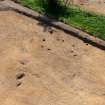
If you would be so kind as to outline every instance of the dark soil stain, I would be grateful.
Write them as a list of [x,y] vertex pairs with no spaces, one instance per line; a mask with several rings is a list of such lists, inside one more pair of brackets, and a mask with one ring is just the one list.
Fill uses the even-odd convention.
[[90,44],[86,43],[87,46]]
[[50,51],[52,49],[48,48],[47,50]]
[[25,75],[24,73],[19,73],[17,74],[16,75],[16,79],[18,80],[22,79]]
[[43,44],[42,46],[41,44],[41,48],[44,48]]
[[74,43],[72,46],[73,47],[75,47]]
[[18,87],[22,85],[22,82],[18,82],[17,84],[16,82],[16,87]]
[[61,41],[64,42],[64,40]]
[[42,41],[45,42],[46,40],[47,39],[43,38]]
[[74,53],[74,51],[72,50],[69,52]]
[[79,55],[75,54],[73,56],[75,57]]
[[60,39],[58,38],[55,40],[60,41]]
[[23,65],[25,65],[30,61],[23,59],[25,60],[19,60],[19,63]]

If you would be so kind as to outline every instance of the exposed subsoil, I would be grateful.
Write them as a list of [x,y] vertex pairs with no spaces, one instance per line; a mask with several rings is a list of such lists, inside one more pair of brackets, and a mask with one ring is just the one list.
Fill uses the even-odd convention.
[[0,105],[105,105],[105,52],[78,39],[61,31],[49,26],[27,17],[13,11],[0,11]]

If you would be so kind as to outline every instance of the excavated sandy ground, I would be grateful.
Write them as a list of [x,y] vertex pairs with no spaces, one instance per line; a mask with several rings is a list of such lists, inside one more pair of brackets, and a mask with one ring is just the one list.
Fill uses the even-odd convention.
[[97,48],[87,44],[76,38],[72,36],[68,35],[62,31],[53,28],[53,30],[47,27],[46,29],[37,21],[12,11],[0,11],[0,105],[105,105],[105,52]]
[[103,3],[94,2],[92,3],[81,5],[85,8],[84,9],[92,11],[103,14],[105,14],[105,2]]
[[[82,7],[84,7],[82,8],[90,11],[93,11],[98,13],[105,14],[105,0],[74,0],[76,5],[77,4],[78,4]],[[70,0],[70,1],[71,1],[72,0]]]

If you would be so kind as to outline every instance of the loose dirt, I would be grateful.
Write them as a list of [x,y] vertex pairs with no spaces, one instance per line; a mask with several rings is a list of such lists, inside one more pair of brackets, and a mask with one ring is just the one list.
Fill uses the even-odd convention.
[[13,11],[0,11],[0,105],[105,105],[105,52],[91,45],[87,44],[80,40],[72,36],[52,27],[48,27],[48,26],[37,21],[22,15]]

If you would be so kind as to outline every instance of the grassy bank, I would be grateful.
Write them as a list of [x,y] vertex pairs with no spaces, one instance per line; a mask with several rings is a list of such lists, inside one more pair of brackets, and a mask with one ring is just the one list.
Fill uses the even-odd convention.
[[[51,14],[50,11],[47,11],[48,16],[49,15],[53,15],[54,16],[59,20],[71,25],[77,28],[82,29],[82,30],[87,32],[91,34],[104,40],[105,40],[105,16],[103,15],[97,14],[93,12],[89,12],[88,10],[88,12],[83,10],[78,7],[73,6],[69,6],[69,7],[61,9],[59,12],[59,15],[58,13],[54,15],[54,14],[55,13]],[[41,3],[37,1],[39,0],[18,0],[21,4],[30,8],[34,10],[42,13],[46,12],[45,7],[41,6]]]

